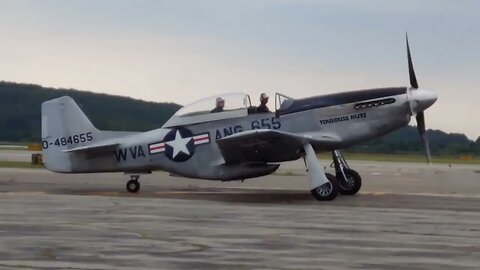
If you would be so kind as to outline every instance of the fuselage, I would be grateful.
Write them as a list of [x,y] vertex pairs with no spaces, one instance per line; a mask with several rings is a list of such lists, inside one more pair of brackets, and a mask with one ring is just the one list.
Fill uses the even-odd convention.
[[[277,112],[263,113],[250,113],[243,117],[204,122],[181,127],[183,134],[177,136],[186,137],[187,148],[181,149],[172,148],[176,128],[161,128],[146,132],[133,134],[121,138],[121,144],[116,150],[89,158],[87,163],[78,162],[75,172],[100,172],[111,171],[134,172],[147,172],[157,170],[163,170],[189,177],[220,180],[234,180],[260,176],[273,172],[278,166],[267,164],[235,164],[226,164],[215,141],[246,130],[259,129],[272,129],[312,137],[328,134],[339,138],[339,142],[328,147],[313,145],[315,151],[326,151],[345,148],[383,135],[408,124],[412,115],[407,87],[396,87],[345,92],[294,100],[287,108],[280,108]],[[279,162],[298,159],[303,153],[299,149],[287,155],[283,154],[274,162]],[[185,135],[187,129],[189,136]],[[170,137],[167,141],[166,136]]]

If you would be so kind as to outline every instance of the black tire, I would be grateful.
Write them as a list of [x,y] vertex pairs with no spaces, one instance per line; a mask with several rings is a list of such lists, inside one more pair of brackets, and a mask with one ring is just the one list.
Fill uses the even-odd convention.
[[350,169],[344,169],[345,176],[348,178],[346,180],[344,176],[342,173],[337,174],[337,178],[339,183],[339,190],[340,194],[345,195],[355,195],[360,189],[362,185],[362,181],[361,177],[357,171]]
[[334,200],[337,196],[339,192],[339,186],[338,181],[334,175],[327,173],[325,175],[330,182],[311,190],[311,193],[317,200],[322,201],[329,201]]
[[139,184],[138,180],[129,180],[126,185],[126,189],[131,193],[135,193],[139,191],[140,187],[140,182]]

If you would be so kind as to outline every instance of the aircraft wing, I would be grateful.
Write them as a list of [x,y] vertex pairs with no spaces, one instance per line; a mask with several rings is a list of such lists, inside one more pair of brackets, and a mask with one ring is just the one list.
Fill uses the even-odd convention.
[[259,129],[240,132],[218,140],[217,143],[226,162],[227,163],[252,162],[279,162],[298,158],[302,155],[303,147],[306,143],[310,143],[315,147],[329,149],[341,141],[338,137],[322,133],[308,134],[298,134],[266,129]]

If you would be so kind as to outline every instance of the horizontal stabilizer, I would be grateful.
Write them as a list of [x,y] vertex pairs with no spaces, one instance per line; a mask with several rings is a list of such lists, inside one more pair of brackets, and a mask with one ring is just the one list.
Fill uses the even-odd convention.
[[90,145],[78,147],[70,149],[64,150],[61,152],[70,153],[95,153],[104,152],[116,149],[116,147],[120,144],[117,142],[115,142],[111,140],[106,140],[108,141],[105,141]]

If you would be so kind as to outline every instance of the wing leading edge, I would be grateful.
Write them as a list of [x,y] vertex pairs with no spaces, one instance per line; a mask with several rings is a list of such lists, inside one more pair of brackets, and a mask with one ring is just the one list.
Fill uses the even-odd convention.
[[226,163],[255,162],[279,162],[297,159],[302,156],[303,146],[308,143],[312,144],[316,148],[324,148],[328,149],[341,141],[338,137],[321,133],[311,134],[294,134],[280,131],[263,129],[245,131],[217,140],[220,149]]

